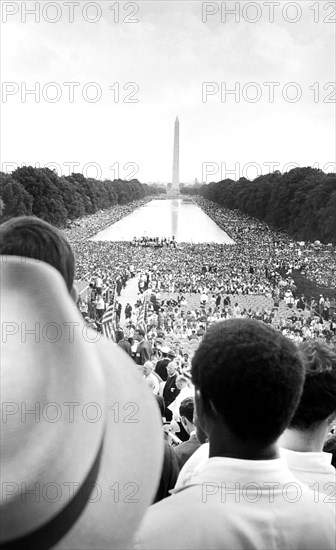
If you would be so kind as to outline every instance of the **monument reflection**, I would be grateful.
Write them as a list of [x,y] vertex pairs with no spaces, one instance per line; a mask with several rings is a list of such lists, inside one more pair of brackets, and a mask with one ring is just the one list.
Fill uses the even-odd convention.
[[185,201],[181,198],[177,199],[153,200],[133,212],[129,215],[95,235],[91,240],[100,241],[131,241],[135,236],[139,237],[143,236],[152,237],[175,237],[176,242],[201,243],[221,243],[234,244],[234,241],[192,201]]

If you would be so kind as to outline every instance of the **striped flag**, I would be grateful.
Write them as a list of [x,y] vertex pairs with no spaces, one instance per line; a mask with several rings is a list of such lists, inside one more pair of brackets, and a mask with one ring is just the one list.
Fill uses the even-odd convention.
[[141,306],[138,316],[137,322],[136,329],[140,329],[144,330],[145,333],[147,333],[147,317],[148,307],[147,298],[145,297],[142,305]]
[[114,342],[116,342],[116,314],[115,303],[108,306],[105,312],[102,317],[102,332],[104,336],[110,339]]

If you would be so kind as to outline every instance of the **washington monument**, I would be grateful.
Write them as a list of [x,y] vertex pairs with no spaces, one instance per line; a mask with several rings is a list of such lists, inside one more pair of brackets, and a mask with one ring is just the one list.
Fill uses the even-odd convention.
[[179,194],[179,120],[177,116],[175,122],[174,135],[174,139],[173,162],[173,169],[172,186],[172,190],[174,194]]

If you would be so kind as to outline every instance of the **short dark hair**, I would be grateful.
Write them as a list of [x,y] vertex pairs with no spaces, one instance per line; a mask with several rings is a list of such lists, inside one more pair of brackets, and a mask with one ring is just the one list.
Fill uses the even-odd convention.
[[299,347],[304,357],[305,365],[305,378],[303,390],[299,404],[291,422],[291,427],[299,429],[308,429],[318,422],[322,421],[328,418],[332,413],[336,413],[336,353],[332,348],[323,342],[313,341],[309,341],[302,343]]
[[200,390],[203,399],[205,414],[213,415],[211,404],[236,436],[242,439],[253,441],[262,445],[267,445],[277,440],[288,425],[295,411],[302,391],[304,379],[304,369],[302,356],[295,344],[269,325],[259,321],[248,319],[231,319],[216,323],[208,329],[192,360],[192,378],[196,388]]
[[145,331],[142,329],[136,329],[135,333],[136,331],[140,336],[144,337],[145,335]]
[[22,216],[8,220],[0,225],[0,255],[12,255],[30,258],[46,262],[58,270],[63,277],[70,293],[75,277],[75,259],[73,251],[69,243],[60,230],[45,221],[33,216]]
[[116,339],[117,343],[122,340],[124,339],[124,334],[123,330],[119,329],[116,332]]
[[188,397],[183,400],[182,401],[179,408],[179,413],[181,417],[184,416],[189,422],[193,423],[194,411],[194,401],[193,397]]

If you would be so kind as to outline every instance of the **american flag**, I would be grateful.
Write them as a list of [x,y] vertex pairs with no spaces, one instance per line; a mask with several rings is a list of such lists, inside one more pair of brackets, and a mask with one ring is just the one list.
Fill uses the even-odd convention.
[[102,318],[102,332],[104,336],[110,339],[114,342],[116,342],[116,315],[115,302],[114,302],[108,306]]
[[141,329],[145,331],[146,334],[147,332],[147,318],[148,308],[147,297],[145,297],[140,309],[138,316],[137,322],[136,329]]

